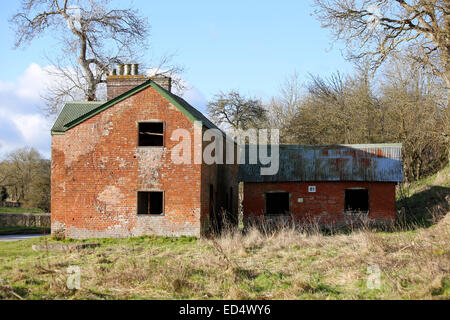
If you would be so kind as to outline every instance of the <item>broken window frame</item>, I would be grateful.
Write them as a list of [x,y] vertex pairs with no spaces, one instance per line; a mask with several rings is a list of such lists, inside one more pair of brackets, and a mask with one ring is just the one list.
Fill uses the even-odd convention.
[[[276,191],[266,191],[264,195],[264,215],[267,217],[277,217],[275,216],[283,217],[290,216],[291,204],[291,193],[286,191],[278,190]],[[268,195],[272,195],[275,194],[285,194],[287,195],[288,207],[288,211],[283,213],[268,213]]]
[[[138,190],[137,193],[136,201],[137,203],[136,208],[136,212],[138,216],[164,216],[165,214],[165,192],[160,190]],[[162,198],[161,201],[161,213],[150,213],[151,211],[151,200],[150,202],[151,193],[160,193]],[[139,195],[141,194],[144,193],[148,194],[147,205],[147,213],[140,213],[140,200]]]
[[[368,188],[358,187],[354,187],[356,188],[348,188],[344,189],[344,212],[348,214],[355,213],[359,213],[368,214],[370,210],[370,193]],[[367,195],[367,210],[348,210],[347,208],[348,206],[347,191],[366,191]]]
[[[165,138],[166,126],[164,121],[158,120],[147,120],[145,121],[139,121],[137,124],[137,144],[139,148],[161,148],[165,147]],[[141,124],[162,124],[162,133],[156,132],[152,133],[152,132],[145,133],[147,134],[155,136],[162,137],[162,144],[160,145],[141,145]]]

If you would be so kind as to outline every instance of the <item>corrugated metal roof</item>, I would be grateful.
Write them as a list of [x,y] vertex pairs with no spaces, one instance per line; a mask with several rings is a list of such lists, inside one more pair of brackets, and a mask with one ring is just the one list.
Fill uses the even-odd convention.
[[87,113],[104,104],[104,101],[95,101],[91,102],[83,101],[77,102],[67,102],[61,111],[53,126],[51,130],[53,132],[65,132],[64,126]]
[[403,182],[403,175],[401,157],[402,144],[360,144],[358,145],[279,145],[279,171],[274,175],[261,175],[261,168],[270,165],[253,164],[248,164],[248,146],[246,146],[246,159],[245,164],[241,164],[239,170],[239,180],[246,182],[273,182],[306,181],[362,181],[385,182]]

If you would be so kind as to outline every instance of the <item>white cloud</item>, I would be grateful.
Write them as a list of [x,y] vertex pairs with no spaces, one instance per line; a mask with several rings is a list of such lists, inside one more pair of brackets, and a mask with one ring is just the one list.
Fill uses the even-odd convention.
[[31,115],[22,115],[16,116],[13,120],[14,123],[19,130],[27,146],[28,145],[42,147],[46,146],[48,142],[48,138],[50,134],[49,131],[51,124],[49,120],[37,114],[33,114]]
[[40,99],[40,94],[44,91],[47,86],[49,78],[48,74],[46,72],[47,68],[43,68],[33,62],[27,69],[24,74],[18,79],[17,84],[16,92],[18,96],[24,99],[30,100],[38,102]]
[[6,91],[13,90],[14,86],[13,83],[9,82],[1,82],[0,80],[0,92]]
[[40,106],[42,104],[41,95],[50,79],[45,69],[33,62],[17,80],[5,82],[0,81],[0,157],[17,148],[28,146],[36,148],[44,157],[50,157],[50,135],[51,121],[45,117],[41,111]]

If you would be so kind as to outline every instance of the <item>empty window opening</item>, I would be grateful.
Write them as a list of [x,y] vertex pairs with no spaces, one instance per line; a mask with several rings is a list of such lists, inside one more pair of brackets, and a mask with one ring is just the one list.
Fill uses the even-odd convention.
[[164,146],[164,124],[161,122],[146,122],[142,123],[139,123],[139,146]]
[[160,215],[163,214],[163,192],[138,192],[138,214]]
[[287,192],[272,192],[270,193],[266,193],[266,214],[269,215],[276,215],[285,214],[289,213],[289,193]]
[[368,190],[366,189],[346,189],[345,192],[345,211],[356,211],[367,212],[369,209],[369,199]]

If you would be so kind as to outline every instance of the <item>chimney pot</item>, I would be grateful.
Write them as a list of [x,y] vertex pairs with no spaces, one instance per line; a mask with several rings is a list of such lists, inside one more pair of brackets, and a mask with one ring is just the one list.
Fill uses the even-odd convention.
[[131,75],[131,64],[125,64],[124,73],[124,75],[128,76]]
[[109,101],[118,96],[126,92],[147,81],[148,77],[138,75],[138,64],[118,64],[117,67],[116,73],[114,74],[114,71],[110,71],[110,75],[118,75],[119,76],[113,77],[107,77],[106,85],[107,91],[107,100]]
[[131,73],[131,75],[139,75],[139,69],[138,71],[139,65],[137,64],[132,64]]
[[123,64],[119,64],[118,67],[118,75],[124,75],[124,66]]

